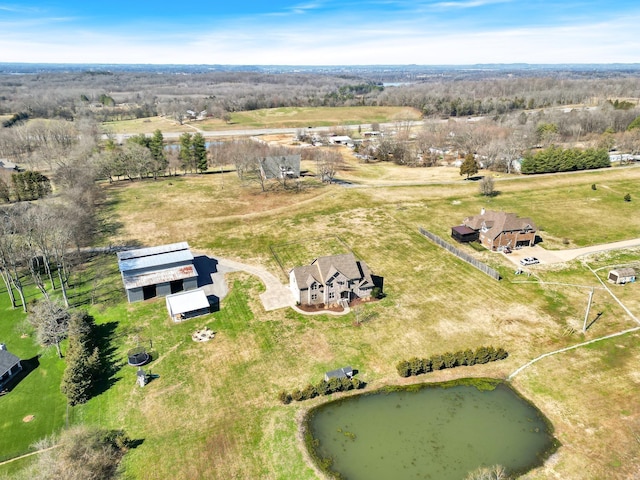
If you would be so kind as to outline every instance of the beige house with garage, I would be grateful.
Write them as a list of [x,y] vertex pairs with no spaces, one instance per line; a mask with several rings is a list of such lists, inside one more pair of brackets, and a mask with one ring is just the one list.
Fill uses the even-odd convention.
[[356,299],[370,299],[374,285],[371,273],[365,262],[356,259],[354,255],[350,253],[316,258],[310,265],[296,267],[290,271],[290,286],[296,302],[303,305],[331,305],[351,302]]

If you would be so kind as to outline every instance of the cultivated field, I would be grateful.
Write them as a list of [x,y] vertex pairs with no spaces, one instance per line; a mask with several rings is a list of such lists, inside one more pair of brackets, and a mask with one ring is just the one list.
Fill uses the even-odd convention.
[[[370,387],[473,376],[504,378],[537,355],[638,326],[581,262],[586,262],[604,279],[610,266],[639,264],[640,250],[599,254],[564,264],[531,268],[531,276],[515,276],[512,264],[500,254],[467,249],[503,274],[498,283],[423,238],[416,230],[420,225],[446,239],[450,227],[483,208],[503,209],[533,218],[540,228],[545,248],[566,248],[640,237],[640,168],[629,168],[565,175],[497,179],[498,197],[479,197],[477,184],[456,178],[458,168],[436,173],[447,181],[429,180],[431,170],[351,163],[349,171],[337,175],[351,180],[357,187],[311,184],[300,192],[258,191],[258,186],[242,187],[233,172],[104,186],[110,201],[103,208],[113,227],[107,242],[152,245],[187,240],[195,251],[261,265],[286,280],[276,259],[288,267],[316,249],[323,255],[346,246],[384,278],[386,299],[366,305],[367,321],[355,327],[353,315],[305,317],[289,309],[265,313],[257,297],[263,287],[255,278],[239,272],[228,275],[230,291],[217,313],[181,324],[171,324],[162,299],[131,305],[125,304],[113,256],[95,258],[86,272],[103,272],[99,285],[113,300],[90,307],[114,349],[112,387],[86,404],[71,410],[70,421],[124,429],[141,444],[125,457],[126,479],[319,478],[303,453],[297,426],[305,409],[327,398],[284,406],[276,400],[277,393],[319,381],[325,371],[350,363]],[[640,470],[640,405],[638,400],[639,331],[544,359],[515,377],[513,384],[548,416],[563,446],[546,465],[526,476],[532,479],[634,478]],[[403,359],[481,346],[503,347],[511,354],[506,360],[481,366],[456,368],[410,379],[398,378],[394,364]],[[140,343],[152,349],[153,360],[149,367],[158,377],[142,390],[135,385],[135,368],[123,365],[124,352]],[[640,284],[610,287],[636,318],[640,318]],[[585,334],[581,332],[589,288],[596,287],[591,317],[603,313]],[[218,333],[213,341],[203,344],[191,342],[191,332],[206,325]],[[631,193],[633,202],[623,202],[624,193]]]

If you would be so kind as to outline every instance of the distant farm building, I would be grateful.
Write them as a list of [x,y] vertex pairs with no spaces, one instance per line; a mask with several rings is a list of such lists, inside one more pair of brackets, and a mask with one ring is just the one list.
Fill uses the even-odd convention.
[[14,377],[22,370],[21,360],[15,355],[8,351],[4,343],[0,343],[0,391]]
[[157,297],[161,297],[187,290],[192,290],[198,287],[198,274],[193,262],[194,258],[186,242],[131,250],[118,253],[118,263],[129,302],[135,302]]
[[263,179],[275,179],[298,178],[300,177],[300,171],[301,155],[287,155],[285,156],[275,156],[265,157],[260,160],[260,168]]
[[210,313],[210,305],[205,292],[201,289],[197,289],[169,295],[165,297],[166,304],[169,315],[174,322],[179,322]]
[[610,271],[608,275],[608,281],[615,284],[624,284],[636,281],[636,274],[634,268],[619,268]]
[[297,302],[306,305],[317,305],[321,304],[330,305],[346,302],[348,303],[356,299],[370,299],[374,286],[374,282],[370,271],[365,262],[356,260],[355,256],[351,253],[347,254],[320,257],[313,261],[311,265],[295,267],[290,273],[290,287]]
[[483,208],[480,215],[465,218],[463,224],[478,233],[480,242],[488,249],[494,251],[501,251],[506,248],[515,249],[528,246],[532,246],[535,244],[537,228],[530,218],[520,218],[516,214],[497,211],[486,210]]
[[330,144],[341,145],[353,145],[353,140],[348,136],[332,136],[327,138]]

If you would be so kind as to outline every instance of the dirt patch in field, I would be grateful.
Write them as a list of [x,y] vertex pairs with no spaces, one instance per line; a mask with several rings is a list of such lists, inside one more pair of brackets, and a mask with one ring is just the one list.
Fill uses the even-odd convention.
[[35,418],[35,416],[33,415],[27,415],[22,420],[24,423],[28,423],[34,420]]

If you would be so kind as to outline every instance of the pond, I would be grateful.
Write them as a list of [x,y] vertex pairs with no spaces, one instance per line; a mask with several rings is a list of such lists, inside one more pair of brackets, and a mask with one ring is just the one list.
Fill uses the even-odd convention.
[[[523,473],[543,463],[544,459],[556,449],[558,444],[552,435],[552,427],[540,412],[503,383],[486,379],[414,386],[401,389],[385,390],[352,396],[318,406],[310,411],[304,421],[305,440],[312,456],[320,468],[348,480],[407,479],[462,480],[471,472],[483,466],[501,465],[511,474]],[[470,383],[483,386],[478,388]]]

